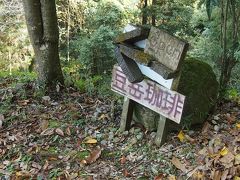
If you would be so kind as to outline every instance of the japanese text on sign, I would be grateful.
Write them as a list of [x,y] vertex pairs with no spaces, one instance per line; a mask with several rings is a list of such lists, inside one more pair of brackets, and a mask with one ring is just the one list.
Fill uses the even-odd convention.
[[134,83],[134,84],[129,82],[119,66],[114,66],[112,80],[112,85],[111,83],[112,90],[133,100],[143,105],[164,116],[174,121],[175,122],[180,123],[181,118],[184,104],[185,96],[182,95],[174,91],[168,90],[170,89],[165,88],[154,82],[149,80],[145,80],[139,83]]

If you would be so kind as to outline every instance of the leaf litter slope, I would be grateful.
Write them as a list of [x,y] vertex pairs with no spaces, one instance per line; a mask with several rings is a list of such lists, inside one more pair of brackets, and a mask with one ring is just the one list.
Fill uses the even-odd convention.
[[119,126],[121,110],[121,103],[108,99],[102,99],[81,94],[73,89],[69,88],[64,93],[53,96],[41,96],[35,91],[34,84],[30,82],[26,84],[18,85],[12,88],[9,78],[7,82],[1,81],[0,101],[1,105],[0,112],[0,176],[5,178],[22,179],[34,178],[49,179],[157,179],[239,179],[240,173],[240,109],[238,104],[233,102],[225,102],[218,109],[214,115],[208,119],[201,129],[176,132],[169,135],[168,142],[159,149],[153,144],[156,133],[147,131],[139,125],[135,125],[128,131],[121,133],[117,131]]

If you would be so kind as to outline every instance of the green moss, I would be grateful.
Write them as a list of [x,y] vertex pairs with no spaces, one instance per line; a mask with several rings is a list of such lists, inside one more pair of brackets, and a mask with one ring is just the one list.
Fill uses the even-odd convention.
[[89,154],[89,151],[80,151],[82,152],[77,152],[76,156],[74,157],[80,160],[82,160],[86,158],[88,155],[89,157],[90,152]]
[[200,124],[204,122],[207,115],[211,110],[216,102],[217,98],[218,90],[218,83],[216,79],[216,76],[213,71],[211,67],[207,64],[201,61],[194,59],[190,58],[185,61],[183,65],[182,72],[178,88],[178,92],[186,96],[183,114],[182,124],[185,125]]
[[56,128],[60,126],[60,123],[56,120],[49,120],[49,128]]
[[140,63],[146,64],[146,65],[150,63],[153,58],[149,55],[145,53],[142,51],[138,50],[137,52],[136,50],[135,57],[136,60],[139,60]]

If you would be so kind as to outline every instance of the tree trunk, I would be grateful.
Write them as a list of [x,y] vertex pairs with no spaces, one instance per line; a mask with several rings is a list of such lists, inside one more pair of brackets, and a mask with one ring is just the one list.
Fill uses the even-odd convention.
[[147,23],[147,12],[148,0],[144,0],[144,4],[142,10],[142,25],[148,24]]
[[23,0],[26,21],[30,38],[34,51],[36,59],[36,68],[38,72],[38,76],[40,83],[49,87],[54,87],[58,82],[62,84],[64,83],[63,79],[63,75],[61,69],[58,46],[59,38],[59,34],[57,22],[56,7],[55,0]]
[[228,67],[227,66],[228,62],[227,53],[227,24],[228,16],[229,0],[227,0],[226,5],[225,5],[223,0],[222,2],[222,9],[221,7],[223,17],[221,22],[223,26],[222,27],[222,50],[223,48],[222,59],[221,75],[220,78],[220,97],[223,97],[224,93],[225,90],[227,85],[226,80],[227,71]]
[[[238,46],[238,17],[236,6],[236,1],[234,0],[227,0],[225,5],[223,0],[221,2],[222,9],[221,7],[222,13],[222,34],[221,32],[222,37],[222,41],[221,45],[223,50],[222,59],[222,64],[220,80],[220,98],[222,98],[224,94],[231,77],[232,70],[234,66],[235,66],[237,62],[234,56],[234,54]],[[228,52],[227,51],[227,27],[227,22],[230,18],[228,17],[232,17],[231,22],[232,26],[231,31],[231,40],[229,40],[231,49],[229,50],[229,54],[227,57]]]
[[156,9],[156,4],[157,0],[152,0],[152,8],[153,6],[152,13],[152,26],[156,26],[156,12],[155,7]]

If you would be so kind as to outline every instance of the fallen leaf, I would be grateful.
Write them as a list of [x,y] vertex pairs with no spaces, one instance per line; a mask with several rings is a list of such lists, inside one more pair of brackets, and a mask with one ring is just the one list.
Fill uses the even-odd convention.
[[160,174],[159,175],[154,177],[154,180],[163,180],[164,176],[162,173]]
[[192,176],[194,180],[204,180],[205,178],[204,179],[204,174],[202,172],[198,171],[196,172],[195,172]]
[[32,167],[40,170],[42,167],[42,166],[35,162],[32,162]]
[[123,164],[125,164],[127,159],[125,158],[127,157],[123,156],[120,158],[120,163]]
[[235,117],[231,117],[230,114],[226,114],[225,116],[228,122],[231,123],[235,122],[236,118]]
[[97,140],[93,138],[89,137],[85,138],[85,140],[83,142],[87,144],[96,144],[97,142]]
[[17,179],[18,178],[22,179],[29,178],[31,176],[29,172],[23,171],[20,171],[16,172]]
[[225,146],[220,152],[220,155],[223,156],[227,155],[229,151]]
[[178,158],[174,157],[173,157],[171,161],[174,166],[179,169],[183,172],[186,172],[187,170],[184,164],[182,164]]
[[240,177],[239,176],[235,176],[233,180],[240,180]]
[[97,119],[100,120],[106,120],[104,119],[109,120],[110,119],[108,115],[109,114],[103,114]]
[[91,152],[89,156],[85,159],[86,163],[86,164],[90,164],[94,162],[100,157],[101,153],[101,149],[102,148],[98,147],[96,149]]
[[187,135],[185,135],[186,140],[190,142],[191,143],[195,143],[196,141],[196,140]]
[[222,173],[221,180],[226,180],[229,172],[229,169],[227,169]]
[[239,130],[240,128],[240,123],[237,123],[236,126]]
[[203,155],[207,155],[208,151],[207,147],[205,147],[199,151],[198,154]]
[[181,142],[183,142],[185,138],[185,136],[182,130],[181,130],[178,135],[177,137],[178,137]]
[[71,131],[69,127],[67,127],[66,130],[66,134],[69,136],[71,136]]
[[43,131],[47,129],[49,124],[49,121],[45,120],[41,120],[40,125],[41,130]]
[[44,171],[47,170],[48,166],[49,166],[49,162],[46,160],[44,165],[43,168]]
[[17,101],[18,103],[18,105],[23,106],[29,105],[27,104],[31,101],[27,100],[21,100]]
[[[202,168],[203,168],[203,166],[199,166],[195,168],[186,174],[188,175],[187,176],[188,178],[193,177],[197,174],[198,176],[198,170]],[[193,179],[197,179],[199,178],[195,178]]]
[[126,177],[131,177],[131,175],[126,168],[125,170],[124,168],[123,175]]
[[211,126],[208,122],[205,122],[201,132],[203,133],[201,134],[205,134],[208,133],[209,130]]
[[41,133],[40,135],[45,136],[49,136],[54,134],[54,129],[52,128],[48,128],[42,132]]
[[220,180],[221,178],[222,173],[219,171],[214,171],[213,174],[213,179],[216,180]]
[[4,117],[1,113],[0,115],[0,128],[1,130],[3,126],[3,122],[5,118]]
[[168,180],[176,180],[176,176],[172,175],[171,174],[168,178]]
[[232,162],[233,161],[235,157],[234,156],[231,152],[228,152],[224,157],[220,158],[220,162],[225,163],[223,164],[228,164]]
[[64,136],[64,132],[59,128],[56,128],[55,132],[59,135],[62,136]]
[[235,159],[234,165],[235,163],[235,165],[239,165],[240,163],[240,154],[237,154],[234,159]]

